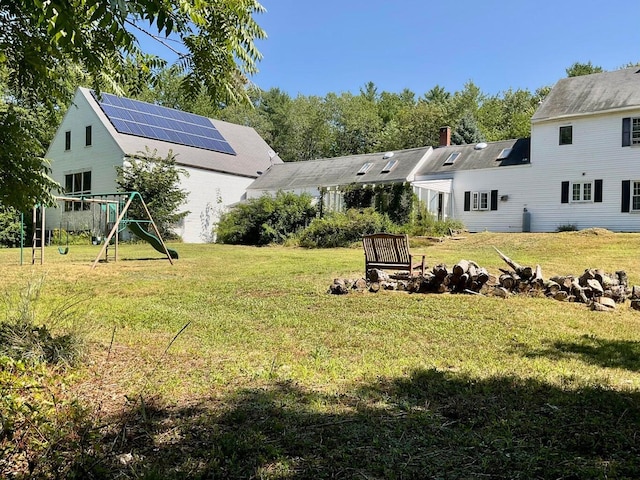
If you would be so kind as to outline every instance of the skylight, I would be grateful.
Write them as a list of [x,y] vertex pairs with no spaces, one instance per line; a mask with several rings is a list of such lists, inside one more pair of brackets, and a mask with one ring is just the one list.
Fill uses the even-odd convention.
[[389,160],[382,170],[381,173],[387,173],[389,172],[397,165],[398,161],[399,160],[393,159],[391,160]]
[[504,149],[503,149],[497,158],[497,160],[507,159],[506,158],[511,154],[512,150],[512,148],[506,148]]
[[369,162],[368,162],[364,164],[356,174],[359,175],[364,175],[373,165],[373,163]]
[[453,165],[456,160],[460,155],[460,152],[453,152],[455,153],[451,153],[443,164],[444,165]]

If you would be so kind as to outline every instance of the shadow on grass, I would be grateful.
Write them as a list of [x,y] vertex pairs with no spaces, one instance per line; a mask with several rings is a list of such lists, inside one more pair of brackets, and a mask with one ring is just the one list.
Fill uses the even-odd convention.
[[587,363],[607,368],[620,368],[632,371],[640,371],[640,342],[635,341],[605,340],[589,335],[583,335],[573,342],[565,342],[557,341],[542,349],[524,352],[527,357],[548,357],[552,359],[577,358]]
[[134,408],[117,419],[120,426],[104,439],[103,455],[96,459],[110,478],[285,478],[290,479],[343,478],[375,479],[386,478],[511,478],[532,479],[561,478],[638,478],[640,474],[640,439],[636,433],[640,422],[640,393],[624,393],[596,387],[586,387],[571,391],[535,381],[505,377],[478,381],[460,375],[432,370],[417,370],[408,377],[383,380],[354,390],[351,394],[334,396],[305,390],[292,383],[277,383],[266,389],[245,390],[220,401],[204,401],[192,408]]

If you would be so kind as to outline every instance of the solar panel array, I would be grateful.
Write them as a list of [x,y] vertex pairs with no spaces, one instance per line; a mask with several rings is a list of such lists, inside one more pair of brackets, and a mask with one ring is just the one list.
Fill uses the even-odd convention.
[[120,133],[132,135],[234,155],[237,154],[208,118],[190,113],[117,96],[111,94],[103,93],[100,98],[94,94],[100,106],[116,130]]

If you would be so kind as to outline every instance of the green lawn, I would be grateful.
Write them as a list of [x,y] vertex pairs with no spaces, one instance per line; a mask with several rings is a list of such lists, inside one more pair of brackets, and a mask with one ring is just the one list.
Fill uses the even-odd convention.
[[[362,478],[638,478],[640,474],[640,314],[625,304],[612,313],[592,312],[583,304],[562,303],[543,298],[411,294],[387,292],[334,296],[326,293],[334,277],[355,278],[363,275],[362,249],[309,250],[277,247],[258,248],[215,245],[170,245],[181,253],[173,267],[146,244],[121,246],[121,259],[89,269],[97,247],[73,246],[65,257],[48,247],[44,266],[19,265],[19,250],[0,250],[3,291],[18,292],[30,281],[45,277],[40,307],[44,312],[76,295],[85,299],[71,324],[87,338],[88,348],[84,365],[69,374],[75,393],[109,426],[100,430],[105,451],[98,457],[109,478]],[[494,274],[503,265],[493,245],[522,265],[540,264],[546,277],[556,274],[580,274],[587,267],[627,271],[631,284],[640,284],[639,234],[614,234],[599,230],[556,234],[475,234],[439,243],[414,240],[413,251],[427,254],[429,264],[474,260]],[[121,453],[133,453],[133,460],[125,466],[114,459]]]

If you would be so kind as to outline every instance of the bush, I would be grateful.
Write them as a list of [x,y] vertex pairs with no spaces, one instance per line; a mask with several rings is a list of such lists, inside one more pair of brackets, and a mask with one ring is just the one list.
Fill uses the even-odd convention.
[[281,244],[305,228],[316,215],[316,209],[312,204],[312,197],[307,194],[297,195],[292,193],[279,191],[275,197],[268,195],[239,204],[222,215],[216,227],[217,241],[221,243],[253,245],[265,245],[273,243]]
[[459,231],[465,228],[462,222],[453,219],[439,220],[431,213],[427,209],[423,203],[419,202],[416,211],[415,219],[403,226],[402,231],[413,236],[430,236],[439,237],[449,235],[451,231]]
[[561,225],[557,227],[556,232],[573,232],[578,231],[577,225],[573,224],[564,224],[566,225]]
[[11,247],[16,247],[20,245],[21,227],[20,217],[17,211],[11,208],[0,207],[0,246]]
[[364,210],[350,209],[346,213],[336,212],[329,214],[323,218],[315,219],[300,236],[300,245],[309,248],[322,248],[345,247],[349,246],[353,243],[360,241],[363,235],[383,232],[392,233],[397,231],[398,227],[385,215],[377,213],[372,207]]

